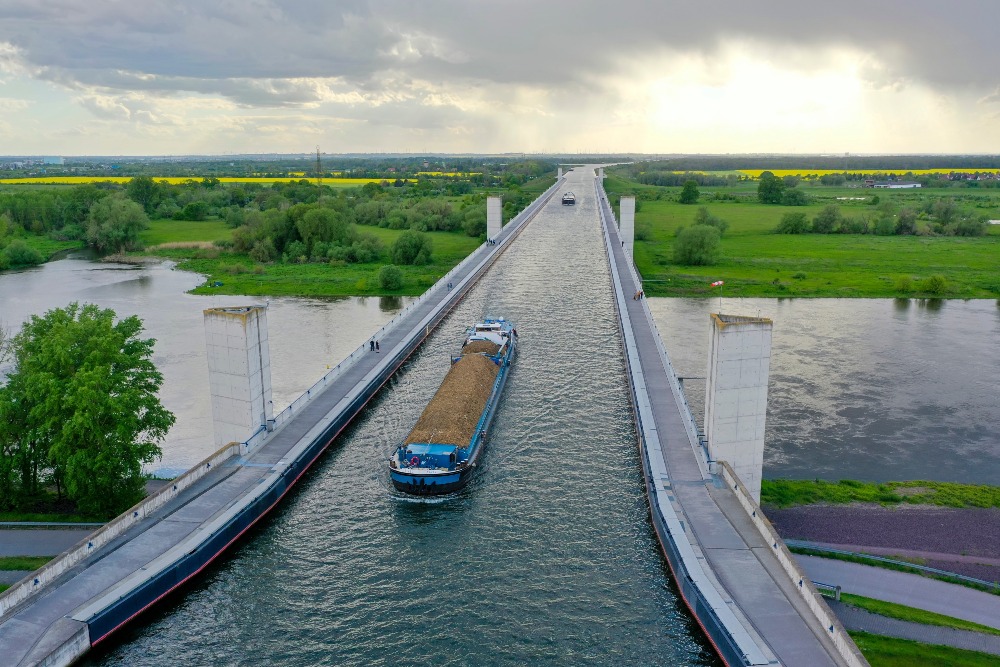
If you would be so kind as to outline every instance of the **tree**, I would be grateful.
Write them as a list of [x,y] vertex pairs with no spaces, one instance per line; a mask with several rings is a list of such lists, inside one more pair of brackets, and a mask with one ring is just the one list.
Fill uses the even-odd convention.
[[150,214],[153,212],[160,198],[160,188],[150,176],[138,176],[131,179],[125,187],[125,192],[127,197],[142,207],[145,213]]
[[307,253],[311,251],[313,243],[320,241],[337,245],[349,245],[353,242],[355,233],[347,217],[340,212],[327,208],[311,208],[294,224],[306,246]]
[[842,220],[842,216],[839,205],[834,204],[829,204],[822,209],[814,218],[812,228],[814,233],[828,234],[834,232]]
[[422,265],[430,262],[432,253],[432,240],[425,234],[409,230],[402,233],[391,246],[390,257],[393,263],[399,265]]
[[102,252],[114,253],[143,248],[139,233],[148,227],[148,218],[140,205],[119,194],[103,198],[91,207],[86,234],[88,244]]
[[808,197],[805,192],[795,187],[787,187],[782,194],[780,203],[787,206],[802,206],[808,204]]
[[805,213],[797,212],[784,214],[775,230],[775,233],[782,234],[800,234],[809,232],[809,221]]
[[673,249],[673,256],[674,262],[684,265],[709,265],[714,263],[718,257],[720,242],[720,233],[716,228],[704,225],[695,225],[695,226],[678,230]]
[[899,235],[911,235],[916,234],[917,228],[917,214],[912,208],[904,208],[899,211],[897,216],[895,228],[895,233]]
[[0,448],[0,456],[18,464],[14,475],[22,493],[37,493],[47,476],[76,503],[82,513],[101,516],[114,516],[144,497],[143,464],[151,462],[162,453],[158,445],[176,418],[160,404],[157,394],[163,378],[151,360],[155,340],[138,338],[144,327],[135,315],[116,321],[114,311],[76,303],[48,311],[44,316],[33,316],[13,340],[15,367],[0,395]]
[[685,182],[680,195],[679,202],[683,204],[693,204],[697,202],[700,196],[700,192],[696,181],[692,179]]
[[381,289],[394,291],[400,289],[403,284],[403,273],[399,267],[392,265],[386,265],[381,267],[378,273],[378,282]]
[[13,268],[35,266],[44,262],[46,260],[41,253],[27,244],[23,239],[14,239],[3,249],[2,254],[6,261],[6,265]]
[[770,204],[781,204],[782,198],[785,187],[785,183],[769,171],[763,171],[759,177],[758,194],[758,199],[761,203]]
[[694,224],[699,225],[706,225],[718,229],[721,237],[728,228],[728,222],[718,217],[711,214],[706,207],[700,207],[695,215]]

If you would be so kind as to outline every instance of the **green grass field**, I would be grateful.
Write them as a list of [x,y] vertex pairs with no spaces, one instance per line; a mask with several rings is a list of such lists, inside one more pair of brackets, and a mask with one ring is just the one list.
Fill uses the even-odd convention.
[[[197,257],[205,254],[193,249],[155,249],[152,254],[180,259],[179,268],[207,275],[207,282],[193,291],[198,294],[243,294],[257,296],[311,296],[315,297],[387,294],[377,284],[377,274],[381,266],[390,262],[386,259],[368,264],[349,264],[336,266],[315,263],[293,264],[256,264],[246,256],[224,253],[214,258]],[[433,244],[433,263],[422,266],[403,266],[404,286],[391,295],[419,295],[481,244],[479,241],[462,233],[440,232],[428,232]],[[404,230],[393,230],[359,225],[358,231],[376,236],[388,247]],[[188,237],[187,242],[209,239]],[[221,286],[213,287],[214,282],[222,282]]]
[[169,219],[151,220],[149,228],[141,233],[141,238],[147,247],[167,243],[211,242],[218,240],[231,240],[233,231],[221,220],[191,221],[181,221]]
[[928,481],[897,481],[882,483],[862,482],[851,480],[832,482],[821,480],[798,480],[764,479],[761,486],[761,503],[776,506],[780,508],[817,503],[844,504],[854,502],[880,503],[884,505],[907,504],[924,504],[958,508],[973,507],[985,508],[1000,507],[1000,487],[994,486]]
[[842,593],[840,601],[886,617],[927,625],[952,628],[995,635],[1000,635],[1000,630],[992,627],[924,610],[875,599],[846,593]]
[[41,567],[51,560],[54,556],[42,557],[20,556],[12,556],[10,557],[0,557],[0,571],[32,571]]
[[[991,226],[986,237],[881,236],[869,235],[779,235],[772,232],[784,214],[799,211],[811,218],[825,205],[838,202],[847,217],[875,212],[869,202],[874,190],[800,185],[813,198],[808,206],[792,207],[757,204],[755,183],[729,188],[703,188],[699,205],[682,205],[675,201],[679,189],[638,185],[611,177],[607,186],[609,192],[636,192],[661,198],[641,201],[636,216],[637,233],[644,230],[648,237],[635,243],[635,260],[649,296],[716,296],[709,283],[722,279],[724,296],[791,297],[907,297],[994,298],[1000,296],[1000,276],[997,271],[1000,254],[1000,226]],[[691,225],[699,206],[706,206],[712,214],[730,223],[721,241],[721,258],[714,266],[677,266],[672,260],[674,238],[678,227]],[[1000,190],[951,189],[877,192],[880,201],[913,206],[928,198],[954,197],[961,206],[1000,220]],[[935,274],[947,280],[946,293],[936,295],[921,291],[921,282]],[[736,195],[739,201],[711,202],[713,192]],[[867,197],[868,201],[838,201],[836,197]],[[898,283],[908,277],[912,287],[902,292]]]
[[949,667],[996,667],[1000,659],[994,655],[954,648],[880,636],[861,632],[849,632],[872,667],[911,667],[926,666]]

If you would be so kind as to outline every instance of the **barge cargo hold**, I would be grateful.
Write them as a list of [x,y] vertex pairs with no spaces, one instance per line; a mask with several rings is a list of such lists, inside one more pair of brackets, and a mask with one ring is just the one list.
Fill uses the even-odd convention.
[[510,368],[516,347],[517,333],[513,325],[502,318],[487,318],[470,328],[459,356],[452,358],[452,365],[441,385],[402,445],[398,447],[389,460],[390,476],[397,490],[414,495],[436,495],[457,491],[468,482],[482,449]]

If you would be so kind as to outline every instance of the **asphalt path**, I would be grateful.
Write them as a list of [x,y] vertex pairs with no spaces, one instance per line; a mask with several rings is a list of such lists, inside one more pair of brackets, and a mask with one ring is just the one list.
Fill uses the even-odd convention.
[[15,556],[56,556],[79,542],[92,533],[94,529],[35,529],[31,530],[12,529],[8,530],[0,530],[0,557]]
[[903,572],[814,556],[794,555],[811,580],[833,585],[840,585],[844,592],[896,603],[978,623],[1000,629],[1000,596],[962,586]]

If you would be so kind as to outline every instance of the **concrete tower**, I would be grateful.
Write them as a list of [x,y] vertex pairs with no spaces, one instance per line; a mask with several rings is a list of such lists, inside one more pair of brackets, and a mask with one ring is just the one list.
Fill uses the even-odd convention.
[[487,197],[487,239],[495,239],[500,233],[502,228],[502,197]]
[[243,442],[273,417],[266,308],[262,306],[205,309],[204,313],[215,440],[217,448],[232,442]]
[[629,256],[633,257],[634,241],[635,196],[622,196],[620,200],[620,235],[625,244],[624,246],[627,251]]
[[557,175],[557,179],[562,179],[563,175],[563,169],[562,167],[558,167]]
[[709,453],[712,459],[727,461],[758,503],[760,496],[771,342],[772,320],[765,318],[711,314],[711,338],[707,374],[705,425]]

